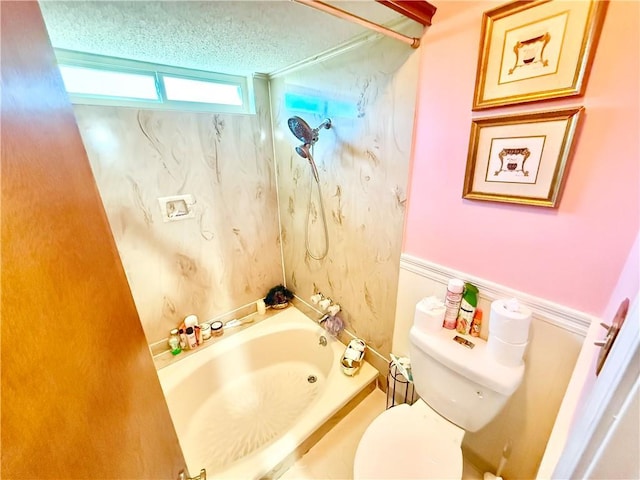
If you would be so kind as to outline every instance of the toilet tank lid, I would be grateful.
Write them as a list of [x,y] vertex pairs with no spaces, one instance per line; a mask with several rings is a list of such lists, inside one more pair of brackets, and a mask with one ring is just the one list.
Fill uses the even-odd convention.
[[462,336],[454,330],[442,329],[437,332],[427,332],[414,326],[410,330],[410,340],[413,345],[424,353],[430,356],[457,373],[471,380],[500,394],[508,396],[514,393],[522,381],[524,370],[524,364],[517,366],[508,366],[498,363],[488,351],[486,341],[477,337],[463,336],[474,344],[474,348],[470,349],[453,340],[455,336]]

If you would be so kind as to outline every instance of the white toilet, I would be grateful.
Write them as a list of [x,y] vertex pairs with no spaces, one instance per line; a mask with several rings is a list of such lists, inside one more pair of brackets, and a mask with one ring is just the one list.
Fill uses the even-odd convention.
[[[465,431],[474,432],[488,424],[500,411],[521,383],[525,365],[507,366],[498,363],[487,349],[487,342],[475,337],[463,336],[452,330],[443,329],[431,333],[413,326],[410,331],[410,356],[413,379],[417,393],[422,398],[413,405],[398,405],[383,412],[368,427],[359,443],[354,460],[354,479],[461,479],[463,462],[461,444]],[[475,347],[471,348],[456,341],[455,336],[473,343]]]

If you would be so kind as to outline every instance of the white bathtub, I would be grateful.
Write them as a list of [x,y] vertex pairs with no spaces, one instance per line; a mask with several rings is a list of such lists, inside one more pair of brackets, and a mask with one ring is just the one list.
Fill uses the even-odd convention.
[[[319,326],[294,307],[289,308],[234,335],[206,341],[216,343],[157,371],[189,470],[192,475],[205,468],[209,478],[237,478],[245,480],[261,478],[282,462],[306,439],[363,389],[375,379],[377,370],[365,363],[356,376],[348,377],[340,370],[340,360],[345,346],[331,337]],[[326,347],[319,344],[321,334],[329,340]],[[309,376],[315,376],[315,382],[309,383]]]

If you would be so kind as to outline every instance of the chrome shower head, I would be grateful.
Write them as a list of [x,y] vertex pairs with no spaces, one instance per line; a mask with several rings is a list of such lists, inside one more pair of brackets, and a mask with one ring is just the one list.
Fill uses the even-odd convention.
[[320,128],[331,129],[331,119],[325,119],[317,128],[312,129],[305,120],[297,116],[294,116],[288,119],[288,125],[291,131],[303,144],[294,148],[298,155],[308,160],[312,168],[312,172],[316,182],[319,182],[319,176],[317,168],[310,149],[318,141]]
[[327,129],[331,128],[331,120],[327,119],[315,129],[312,129],[305,120],[298,116],[294,116],[288,119],[288,125],[292,133],[301,141],[308,145],[313,145],[318,141],[319,135],[319,130],[323,128]]
[[308,158],[309,156],[309,149],[307,144],[304,144],[299,146],[295,147],[295,149],[299,156],[303,158]]
[[315,180],[319,183],[319,177],[318,170],[310,150],[308,144],[303,144],[295,148],[296,152],[303,158],[308,160],[312,168],[312,172]]
[[297,116],[295,116],[288,119],[288,125],[291,131],[298,139],[306,144],[313,144],[318,139],[317,136],[305,120]]

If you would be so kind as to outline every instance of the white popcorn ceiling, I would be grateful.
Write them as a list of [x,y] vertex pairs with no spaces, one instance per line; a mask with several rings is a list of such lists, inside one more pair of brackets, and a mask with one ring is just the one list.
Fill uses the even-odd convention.
[[[353,23],[287,0],[267,1],[61,1],[41,0],[40,5],[53,46],[59,48],[163,64],[232,74],[249,75],[255,73],[270,73],[307,59],[345,42],[369,30]],[[385,24],[402,16],[370,0],[363,1],[331,2],[335,6],[377,23]]]

